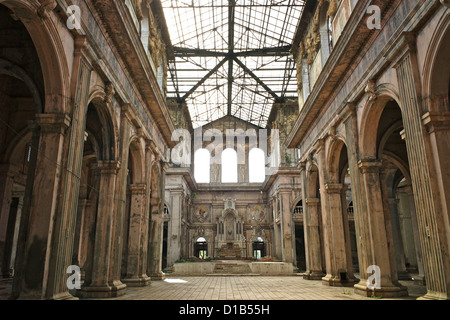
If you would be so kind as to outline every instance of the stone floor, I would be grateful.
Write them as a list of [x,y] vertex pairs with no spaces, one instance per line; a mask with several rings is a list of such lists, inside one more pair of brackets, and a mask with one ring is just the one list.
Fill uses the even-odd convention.
[[[127,294],[110,300],[376,300],[355,294],[353,288],[344,288],[324,286],[320,281],[308,281],[299,276],[284,276],[280,277],[260,276],[209,276],[205,277],[169,277],[164,281],[153,281],[150,286],[141,288],[127,288]],[[426,293],[426,287],[413,285],[413,281],[401,281],[402,284],[408,287],[409,297],[399,298],[395,300],[414,300]]]
[[[194,277],[173,277],[169,276],[163,281],[153,281],[149,287],[134,288],[128,287],[125,296],[109,299],[110,300],[213,300],[376,300],[355,294],[353,288],[344,288],[324,286],[320,281],[311,281],[305,280],[300,276],[281,276],[276,277],[264,276],[216,276]],[[414,285],[412,281],[401,281],[402,284],[408,287],[409,296],[395,300],[414,300],[426,293],[426,287]],[[11,287],[11,280],[1,280],[0,285],[0,300],[6,300]]]

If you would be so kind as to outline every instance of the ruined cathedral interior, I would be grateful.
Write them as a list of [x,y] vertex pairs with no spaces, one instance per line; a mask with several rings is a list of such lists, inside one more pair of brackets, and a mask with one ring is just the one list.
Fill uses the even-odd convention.
[[0,0],[0,300],[133,299],[135,292],[162,298],[169,279],[193,279],[249,275],[249,283],[274,279],[272,288],[289,278],[298,290],[290,298],[302,298],[302,287],[313,283],[318,294],[325,287],[349,298],[416,299],[448,300],[450,296],[450,18],[450,0]]

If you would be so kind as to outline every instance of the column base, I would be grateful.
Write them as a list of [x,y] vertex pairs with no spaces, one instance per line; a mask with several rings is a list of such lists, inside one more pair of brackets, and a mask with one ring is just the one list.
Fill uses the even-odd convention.
[[147,286],[150,284],[151,278],[146,275],[142,275],[144,276],[136,277],[132,277],[124,279],[121,281],[124,283],[128,286],[131,287],[142,287]]
[[423,296],[418,298],[417,300],[450,300],[450,296],[444,293],[438,292],[428,292],[427,294]]
[[408,296],[408,292],[406,287],[400,286],[383,286],[379,289],[370,289],[364,284],[356,284],[354,287],[354,292],[359,295],[367,297],[375,297],[390,298],[394,298]]
[[320,271],[312,271],[308,273],[306,273],[303,275],[303,279],[308,280],[321,280],[324,276],[324,274]]
[[87,287],[83,287],[79,292],[78,290],[77,295],[81,298],[109,298],[113,297],[112,294],[112,287],[108,286],[89,286]]
[[346,287],[351,287],[355,285],[356,280],[354,277],[350,277],[347,279],[342,277],[334,276],[328,274],[324,277],[321,278],[322,282],[322,284],[327,286]]
[[127,285],[123,283],[119,280],[115,280],[111,285],[111,297],[116,297],[124,295],[126,292]]
[[159,280],[163,280],[167,277],[166,276],[163,272],[161,272],[157,273],[151,274],[151,280],[157,281]]

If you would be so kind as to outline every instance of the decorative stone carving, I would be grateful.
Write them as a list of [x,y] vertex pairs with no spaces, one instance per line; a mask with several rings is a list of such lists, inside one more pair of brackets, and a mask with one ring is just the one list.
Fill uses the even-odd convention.
[[57,2],[54,0],[39,0],[40,4],[41,3],[37,10],[37,12],[38,16],[44,19],[47,19],[49,16],[49,12],[53,11],[56,7],[57,6]]
[[110,82],[108,82],[105,86],[105,98],[104,102],[108,104],[111,103],[111,99],[114,94],[115,94],[115,90],[113,84]]
[[375,81],[373,80],[369,80],[365,89],[365,91],[369,96],[369,102],[371,102],[375,101],[377,97],[376,92],[376,88],[377,86]]
[[327,14],[327,16],[331,16],[329,17],[334,18],[335,14],[336,14],[338,5],[337,0],[329,0],[329,6]]
[[142,0],[132,0],[132,2],[134,9],[136,15],[139,21],[142,21],[144,17],[143,15],[142,8]]

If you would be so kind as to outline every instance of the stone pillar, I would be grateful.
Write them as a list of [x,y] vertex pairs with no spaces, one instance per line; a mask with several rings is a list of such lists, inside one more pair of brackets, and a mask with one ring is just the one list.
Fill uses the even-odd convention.
[[112,242],[112,232],[114,211],[116,179],[120,164],[118,161],[99,161],[98,168],[100,174],[99,195],[97,211],[94,246],[93,251],[94,251],[91,274],[86,276],[86,287],[83,288],[82,296],[86,297],[101,298],[114,296],[113,289],[109,283]]
[[[92,189],[88,196],[89,200],[85,204],[84,213],[82,218],[80,251],[79,258],[83,276],[83,272],[86,280],[85,284],[90,282],[92,272],[94,256],[94,251],[95,237],[97,210],[98,207],[97,202],[99,197],[100,175],[100,171],[96,162],[90,164],[89,169],[92,176]],[[82,296],[83,292],[80,293]]]
[[89,218],[92,218],[96,216],[88,214],[92,211],[91,209],[93,205],[91,200],[85,199],[80,199],[79,202],[79,213],[78,213],[81,217],[80,234],[79,238],[78,253],[78,259],[79,265],[83,270],[87,257],[88,248],[90,237],[90,229],[93,224],[95,220]]
[[181,255],[181,223],[183,208],[183,190],[171,190],[170,192],[171,210],[171,217],[169,222],[169,226],[167,244],[167,266],[172,266],[176,261],[180,259]]
[[74,235],[75,235],[80,183],[85,136],[85,125],[88,102],[90,84],[91,68],[89,64],[82,56],[86,41],[86,36],[77,36],[75,40],[73,67],[71,86],[72,117],[64,147],[63,155],[58,162],[61,168],[60,175],[61,190],[57,197],[57,213],[54,218],[53,234],[51,246],[53,251],[50,262],[48,266],[49,285],[45,299],[74,299],[67,289],[67,268],[72,264],[74,243]]
[[[33,128],[32,154],[30,165],[30,173],[33,177],[27,183],[26,194],[29,198],[25,201],[20,230],[19,242],[26,241],[18,244],[18,252],[17,261],[21,264],[20,268],[16,268],[18,272],[18,278],[13,287],[13,298],[28,299],[60,299],[73,297],[68,293],[67,287],[65,289],[58,288],[56,281],[65,275],[56,272],[55,268],[61,267],[55,259],[64,258],[57,255],[59,249],[52,245],[57,241],[64,242],[70,235],[62,232],[55,223],[62,218],[57,215],[59,195],[61,191],[61,177],[63,173],[63,166],[64,144],[67,130],[70,124],[70,118],[62,114],[40,114],[36,116],[37,127]],[[38,131],[38,140],[34,139]]]
[[288,262],[296,265],[295,257],[294,253],[295,247],[294,243],[293,230],[294,224],[292,219],[291,204],[291,190],[280,190],[281,206],[281,243],[281,257],[283,262]]
[[307,268],[307,272],[304,277],[304,279],[311,280],[321,280],[324,275],[322,271],[322,256],[320,243],[319,224],[320,198],[305,198],[304,203],[304,217],[305,239],[305,247],[307,247],[307,259],[308,263]]
[[163,202],[164,178],[164,174],[159,163],[161,161],[157,155],[153,166],[158,169],[152,171],[152,184],[151,211],[151,218],[149,234],[149,249],[147,273],[151,278],[153,280],[162,280],[166,277],[162,270],[162,260],[163,238]]
[[[448,188],[448,180],[443,173],[449,171],[441,171],[446,165],[441,167],[439,163],[447,163],[447,159],[441,162],[438,154],[433,153],[433,146],[430,142],[431,137],[425,136],[424,120],[421,107],[419,66],[417,66],[416,43],[416,35],[411,33],[405,33],[399,42],[404,45],[404,50],[394,66],[397,72],[404,128],[404,132],[408,155],[413,190],[423,257],[425,277],[428,291],[424,298],[435,299],[450,299],[450,261],[449,257],[450,248],[448,224],[448,212],[446,205],[448,195],[444,193]],[[444,150],[446,150],[447,142],[445,142]]]
[[[273,250],[274,256],[279,259],[281,259],[280,250],[279,251],[280,246],[279,242],[280,236],[279,231],[279,227],[278,225],[280,220],[278,214],[278,201],[277,196],[273,196],[271,202],[272,200],[272,210],[273,218],[274,224],[273,222],[274,231]],[[251,247],[251,239],[248,235],[248,232],[247,235],[247,243],[249,247],[250,256],[252,256],[251,250],[250,245]]]
[[130,185],[130,191],[131,195],[129,231],[128,236],[128,246],[127,269],[127,277],[122,281],[128,285],[136,287],[145,286],[149,284],[150,279],[142,268],[143,261],[144,257],[142,253],[142,241],[141,239],[144,235],[143,231],[145,227],[145,210],[147,209],[146,202],[146,184],[139,184],[135,185]]
[[414,241],[416,253],[418,271],[418,275],[415,276],[414,279],[415,284],[421,285],[425,285],[425,281],[426,281],[424,273],[424,268],[422,254],[420,239],[418,224],[417,218],[417,214],[415,208],[414,194],[410,185],[404,189],[408,196],[409,205]]
[[[364,296],[380,295],[384,297],[397,297],[407,295],[406,288],[400,287],[392,277],[393,275],[389,250],[389,246],[387,228],[390,228],[390,222],[386,222],[380,180],[380,175],[381,161],[371,159],[358,161],[361,174],[362,204],[362,210],[360,214],[364,219],[366,224],[362,226],[367,236],[362,240],[367,242],[362,246],[367,250],[361,253],[367,256],[360,265],[360,274],[361,282],[355,285],[355,292]],[[372,274],[368,274],[369,266],[377,266],[379,271],[378,275],[380,280],[378,284],[377,288],[368,283],[368,279]]]
[[324,284],[332,286],[351,286],[354,282],[352,270],[352,267],[348,265],[346,245],[346,239],[344,229],[342,210],[342,192],[343,188],[342,184],[325,184],[326,193],[326,197],[324,198],[325,206],[327,206],[327,224],[324,226],[325,232],[329,234],[329,240],[330,242],[328,247],[330,259],[330,268],[327,272],[327,275],[322,279]]
[[130,110],[133,107],[129,104],[124,104],[121,108],[121,115],[119,145],[119,155],[120,167],[117,174],[114,203],[114,209],[112,221],[112,235],[111,258],[109,276],[109,285],[112,287],[112,296],[119,296],[125,294],[126,285],[121,280],[121,271],[123,251],[124,242],[123,235],[123,223],[125,215],[126,206],[128,169],[130,137],[130,123],[131,119]]
[[395,257],[397,267],[398,279],[403,280],[410,280],[411,278],[406,269],[406,264],[405,255],[402,236],[402,231],[400,225],[399,215],[398,210],[398,206],[399,200],[394,198],[389,198],[388,201],[389,211],[391,216],[392,234],[394,243],[394,247]]
[[12,191],[13,187],[14,173],[8,165],[0,165],[0,265],[0,278],[3,276],[8,276],[9,272],[9,257],[4,256],[9,251],[6,247],[8,240],[7,238],[9,221],[10,217],[10,211],[12,200]]

